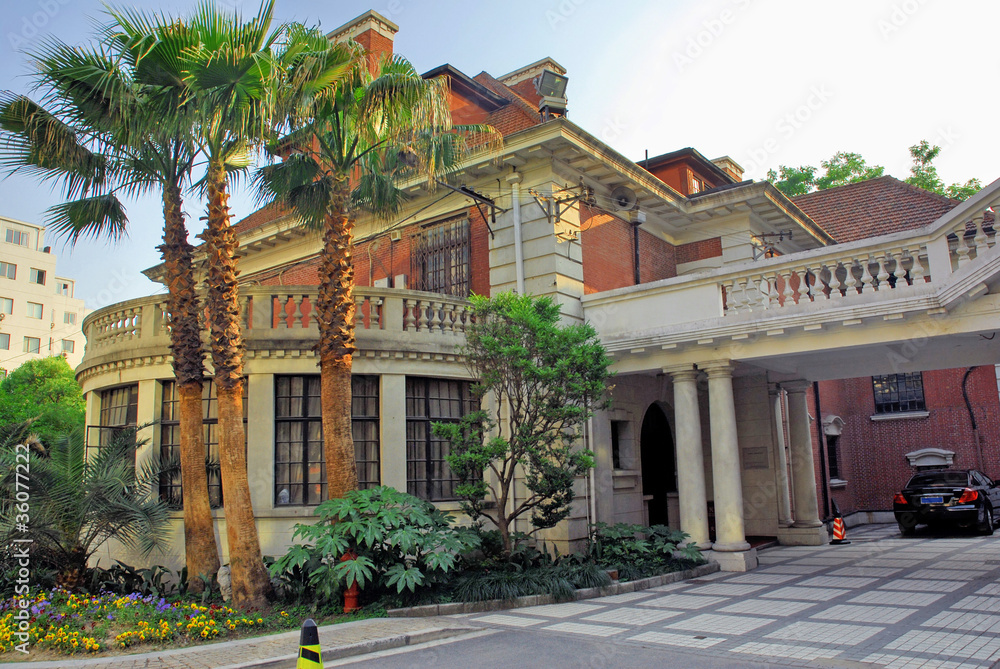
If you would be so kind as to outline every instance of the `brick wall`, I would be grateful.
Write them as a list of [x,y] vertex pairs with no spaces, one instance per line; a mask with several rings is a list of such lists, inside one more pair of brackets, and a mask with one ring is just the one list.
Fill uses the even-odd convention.
[[[401,240],[391,241],[388,232],[356,244],[354,253],[355,285],[365,287],[373,285],[375,281],[386,278],[394,280],[397,275],[407,275],[407,288],[412,287],[411,266],[411,253],[413,236],[419,234],[422,227],[419,223],[400,228]],[[468,212],[470,223],[470,285],[473,293],[490,295],[489,274],[489,234],[486,222],[474,206]],[[244,281],[259,283],[263,285],[319,285],[319,257],[313,257],[243,277]]]
[[[589,294],[634,285],[634,254],[632,225],[613,215],[581,206],[581,237],[585,294]],[[676,264],[673,245],[645,231],[639,230],[640,280],[644,283],[676,276]]]
[[833,491],[833,496],[845,514],[854,510],[891,510],[892,495],[899,490],[913,473],[905,457],[905,453],[929,447],[955,451],[955,467],[962,469],[980,469],[992,478],[1000,478],[1000,408],[994,368],[990,365],[976,368],[970,376],[967,387],[982,442],[983,459],[981,463],[969,417],[962,395],[964,368],[929,371],[922,373],[928,418],[871,421],[875,406],[870,376],[820,383],[822,416],[838,415],[846,422],[839,443],[841,477],[848,482],[846,488]]
[[680,245],[676,247],[676,260],[677,264],[687,263],[722,256],[722,249],[721,238],[718,237]]

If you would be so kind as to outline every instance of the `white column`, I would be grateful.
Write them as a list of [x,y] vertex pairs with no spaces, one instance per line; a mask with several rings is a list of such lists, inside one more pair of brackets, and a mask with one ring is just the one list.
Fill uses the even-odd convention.
[[775,481],[777,491],[779,527],[789,527],[792,523],[791,508],[783,414],[781,390],[775,386],[771,385],[768,392],[772,407],[775,435],[774,443],[776,468]]
[[788,392],[788,404],[791,462],[793,474],[793,488],[795,515],[794,527],[816,528],[823,524],[819,521],[815,469],[806,391],[809,386],[808,381],[796,381],[781,384],[782,388]]
[[727,361],[702,364],[698,366],[708,373],[713,482],[716,524],[716,539],[712,550],[719,552],[749,551],[750,545],[745,540],[741,470],[732,381],[732,368]]
[[706,488],[700,414],[697,393],[697,374],[692,365],[674,368],[664,368],[663,372],[671,374],[673,381],[674,415],[676,438],[675,444],[681,530],[690,536],[690,541],[702,549],[708,549],[712,545],[709,537]]
[[381,484],[402,491],[407,491],[406,434],[406,415],[405,376],[400,374],[382,374],[380,393],[380,436]]

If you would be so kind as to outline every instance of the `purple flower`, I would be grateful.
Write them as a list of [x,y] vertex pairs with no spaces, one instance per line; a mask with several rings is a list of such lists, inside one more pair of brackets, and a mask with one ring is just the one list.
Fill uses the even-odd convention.
[[108,614],[107,616],[107,620],[114,620],[114,616],[112,614]]

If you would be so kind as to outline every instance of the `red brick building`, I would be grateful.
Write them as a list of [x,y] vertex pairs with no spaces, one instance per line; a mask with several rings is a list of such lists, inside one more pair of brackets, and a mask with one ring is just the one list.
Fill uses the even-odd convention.
[[[925,454],[922,465],[951,463],[956,468],[981,470],[992,478],[1000,478],[1000,398],[998,394],[998,372],[995,364],[970,367],[864,377],[819,382],[819,403],[809,394],[820,420],[814,422],[821,504],[829,517],[833,501],[845,515],[860,512],[855,519],[848,516],[848,523],[872,519],[891,520],[892,497],[916,470],[912,464],[924,449],[939,449],[948,453]],[[792,200],[839,243],[920,228],[955,208],[960,202],[907,184],[887,175],[873,180],[799,196]],[[910,346],[918,347],[927,343],[916,337]]]

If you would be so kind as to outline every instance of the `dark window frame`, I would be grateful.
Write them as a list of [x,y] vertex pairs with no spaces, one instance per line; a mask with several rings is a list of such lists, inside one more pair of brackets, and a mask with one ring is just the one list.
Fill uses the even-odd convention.
[[47,275],[46,270],[34,268],[30,268],[29,277],[29,283],[45,286]]
[[[327,490],[321,411],[319,400],[320,375],[275,375],[274,502],[275,506],[315,506],[326,498]],[[352,375],[352,435],[354,439],[359,488],[366,489],[381,485],[380,397],[380,377],[376,375]],[[302,391],[297,395],[282,395],[279,389],[283,380],[288,379],[289,390],[297,377],[302,379]],[[304,425],[293,442],[292,428],[286,433],[289,439],[278,441],[282,434],[280,424],[299,424]],[[287,400],[287,414],[297,400],[299,410],[296,416],[280,416],[282,402]],[[309,456],[309,442],[318,440],[318,461]],[[294,482],[292,476],[293,467],[302,466],[302,482]],[[287,459],[279,459],[283,443],[288,445]],[[319,484],[318,495],[310,495],[309,487]],[[297,498],[293,493],[293,486],[301,488],[302,494]],[[300,458],[292,458],[292,447],[299,449]],[[309,384],[315,385],[316,395],[309,395]],[[287,501],[282,500],[282,490],[287,490]],[[319,481],[312,481],[311,473],[319,477]],[[318,464],[319,472],[309,472]],[[310,438],[310,429],[314,429],[314,439]],[[311,408],[310,400],[313,396],[316,400]],[[282,475],[280,467],[287,467]]]
[[872,384],[876,414],[887,414],[926,411],[926,405],[923,385],[922,372],[883,375],[872,377]]
[[842,474],[841,469],[840,444],[839,446],[840,435],[835,435],[827,434],[825,436],[827,448],[827,459],[829,478],[831,479],[844,480]]
[[621,446],[621,442],[622,432],[625,426],[625,421],[610,420],[611,436],[611,448],[613,469],[618,470],[622,469]]
[[[218,417],[217,409],[218,403],[214,380],[207,378],[203,384],[202,402],[203,412],[203,436],[205,448],[210,507],[220,509],[223,505],[220,467],[207,465],[211,459],[218,464],[219,457],[217,431]],[[175,379],[161,381],[160,422],[160,449],[161,466],[168,467],[175,458],[179,461],[179,397]],[[160,474],[159,497],[172,508],[183,508],[183,491],[180,469],[174,469]],[[248,382],[245,378],[243,388],[243,415],[245,446],[247,442],[248,403]]]
[[411,275],[413,279],[413,289],[466,298],[471,294],[471,223],[466,215],[429,225],[412,238],[411,257]]
[[[464,415],[480,408],[472,393],[471,381],[428,377],[406,377],[406,429],[407,493],[432,502],[459,500],[453,490],[460,481],[451,471],[444,457],[451,451],[448,442],[434,437],[432,433],[432,424],[436,422],[447,423],[458,423]],[[442,384],[454,384],[458,397],[446,397],[440,391]],[[447,405],[451,410],[445,416],[439,408]],[[432,395],[432,387],[438,388],[438,395]],[[419,388],[422,392],[422,396],[417,395],[414,391]],[[460,410],[457,416],[454,410],[456,405]],[[440,476],[435,476],[435,472],[440,472]]]
[[16,278],[17,264],[3,261],[0,261],[0,277],[15,280]]

